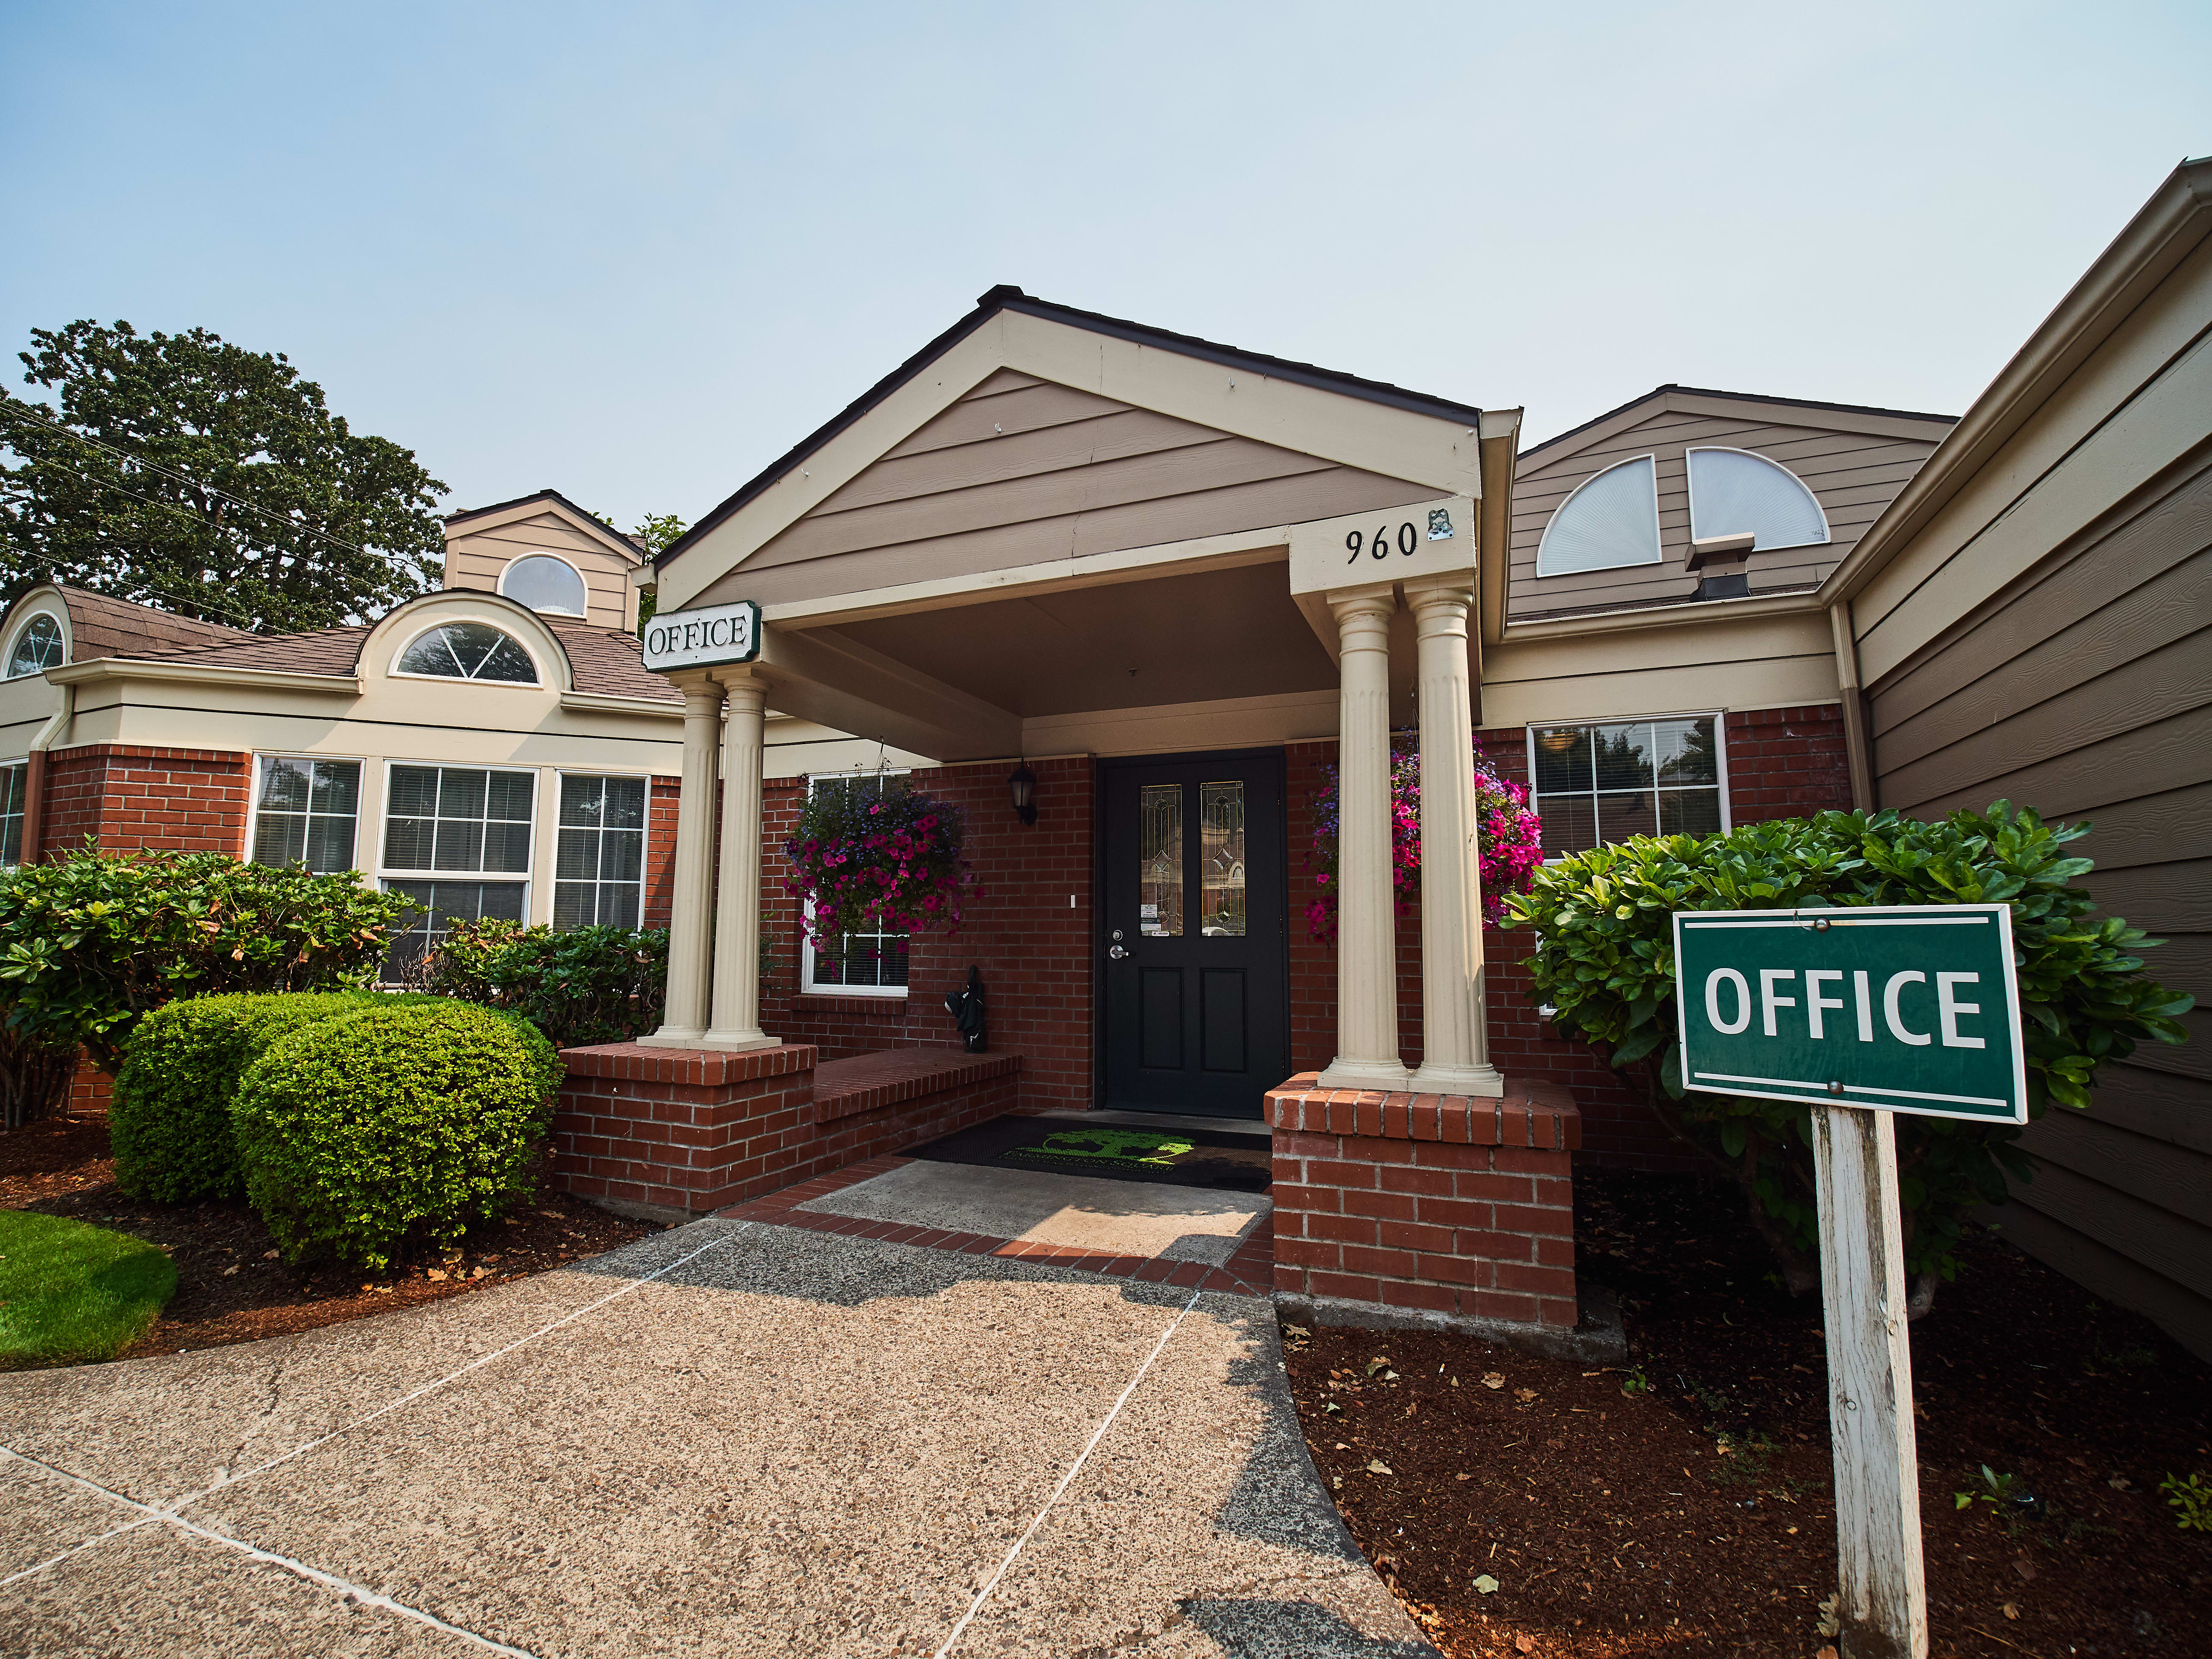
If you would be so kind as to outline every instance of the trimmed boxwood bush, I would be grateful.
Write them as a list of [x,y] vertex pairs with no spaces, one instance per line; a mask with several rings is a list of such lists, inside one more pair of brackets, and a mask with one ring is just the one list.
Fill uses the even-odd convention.
[[411,999],[312,1024],[271,1044],[243,1078],[232,1115],[248,1195],[290,1262],[327,1255],[356,1267],[381,1270],[409,1243],[452,1245],[473,1219],[496,1216],[528,1191],[530,1168],[544,1149],[560,1066],[550,1044],[525,1022],[455,1001]]
[[244,1186],[231,1121],[231,1108],[244,1073],[271,1043],[305,1025],[371,1005],[364,994],[217,994],[173,1001],[143,1018],[134,1032],[115,1083],[108,1118],[118,1186],[127,1194],[166,1203],[238,1196]]

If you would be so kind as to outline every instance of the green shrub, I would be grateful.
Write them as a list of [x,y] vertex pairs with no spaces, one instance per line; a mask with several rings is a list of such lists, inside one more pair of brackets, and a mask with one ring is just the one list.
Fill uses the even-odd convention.
[[550,1042],[525,1023],[459,1002],[410,1000],[314,1023],[272,1043],[242,1079],[233,1117],[248,1195],[290,1262],[327,1255],[359,1267],[382,1268],[409,1243],[453,1243],[474,1218],[497,1215],[526,1191],[530,1168],[543,1149],[561,1067]]
[[174,1266],[160,1248],[130,1236],[67,1218],[16,1211],[0,1211],[0,1369],[107,1360],[146,1334],[176,1287]]
[[22,1039],[74,1054],[80,1043],[104,1069],[115,1070],[131,1030],[146,1013],[179,995],[333,989],[370,982],[382,961],[391,926],[414,907],[406,898],[364,887],[350,872],[318,877],[301,868],[252,865],[221,854],[153,852],[106,858],[88,841],[84,849],[58,860],[24,864],[0,873],[0,1000],[8,1028]]
[[[1986,814],[1961,811],[1935,824],[1883,813],[1838,813],[1746,826],[1724,836],[1638,837],[1540,867],[1528,894],[1508,899],[1509,924],[1535,929],[1532,998],[1553,1007],[1558,1029],[1608,1049],[1611,1066],[1641,1090],[1674,1137],[1716,1163],[1741,1187],[1793,1291],[1808,1291],[1818,1280],[1809,1109],[1802,1104],[1683,1091],[1674,1003],[1673,911],[2002,901],[2011,908],[2033,1116],[2052,1102],[2085,1109],[2097,1066],[2131,1053],[2138,1040],[2184,1041],[2178,1018],[2194,1001],[2151,981],[2136,951],[2154,942],[2118,918],[2091,919],[2092,896],[2068,884],[2093,866],[2063,849],[2088,827],[2048,826],[2034,813],[1998,800]],[[1954,1249],[1972,1207],[2006,1197],[2006,1173],[2025,1181],[2033,1172],[2013,1127],[1899,1114],[1895,1127],[1908,1266],[1917,1274],[1955,1273]]]
[[[426,963],[421,982],[432,993],[516,1012],[528,1018],[559,1048],[628,1041],[657,1029],[662,1021],[667,954],[667,931],[591,927],[563,931],[490,920],[458,924],[441,938]],[[771,970],[764,959],[763,979]]]
[[127,1194],[166,1203],[234,1197],[244,1189],[231,1119],[232,1107],[243,1074],[270,1044],[303,1025],[367,1006],[374,994],[340,993],[279,995],[231,994],[177,999],[138,1022],[115,1082],[108,1118],[118,1186]]

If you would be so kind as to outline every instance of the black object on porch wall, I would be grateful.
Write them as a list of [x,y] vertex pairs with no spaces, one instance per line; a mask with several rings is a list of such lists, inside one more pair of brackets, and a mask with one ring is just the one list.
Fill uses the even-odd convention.
[[1096,927],[1104,1107],[1256,1119],[1266,1091],[1284,1081],[1288,1061],[1287,890],[1284,757],[1279,750],[1103,761]]

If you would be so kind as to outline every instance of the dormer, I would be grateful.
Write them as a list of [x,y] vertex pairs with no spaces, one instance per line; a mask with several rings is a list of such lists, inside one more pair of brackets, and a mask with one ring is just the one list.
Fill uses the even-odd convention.
[[636,628],[641,587],[650,583],[652,572],[646,553],[635,541],[551,489],[526,497],[454,515],[445,521],[447,588],[496,592],[544,616],[632,631]]

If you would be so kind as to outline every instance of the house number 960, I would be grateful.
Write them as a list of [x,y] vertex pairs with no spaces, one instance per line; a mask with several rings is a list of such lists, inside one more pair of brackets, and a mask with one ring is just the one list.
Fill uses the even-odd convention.
[[[1386,523],[1377,526],[1370,539],[1362,532],[1355,530],[1347,534],[1345,544],[1349,550],[1348,563],[1356,562],[1364,550],[1376,560],[1386,560],[1392,550],[1393,539],[1390,526]],[[1419,545],[1419,532],[1413,521],[1403,521],[1396,528],[1395,540],[1396,550],[1402,555],[1412,557]]]

